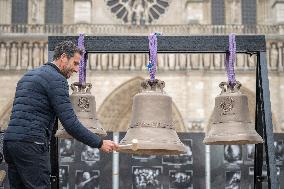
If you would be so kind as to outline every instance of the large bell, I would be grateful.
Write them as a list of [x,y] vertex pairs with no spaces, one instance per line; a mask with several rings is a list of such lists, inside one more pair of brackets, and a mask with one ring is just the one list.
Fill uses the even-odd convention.
[[[83,85],[78,82],[76,82],[71,84],[72,93],[70,96],[71,102],[73,106],[75,113],[79,120],[83,125],[84,126],[92,132],[96,134],[101,136],[105,136],[107,135],[106,131],[102,128],[101,124],[97,118],[96,115],[96,105],[95,98],[91,93],[90,91],[92,86],[91,83],[87,83]],[[59,123],[59,128],[56,133],[55,136],[61,138],[67,139],[73,137],[67,133],[61,123]]]
[[129,128],[124,138],[120,142],[120,146],[118,151],[123,152],[137,154],[160,155],[171,155],[185,153],[186,149],[184,145],[180,140],[174,128],[172,117],[172,101],[171,97],[167,95],[162,91],[165,86],[165,82],[156,79],[154,81],[146,80],[141,83],[142,91],[134,96],[132,110],[132,116]]
[[253,144],[262,143],[263,141],[260,135],[254,129],[255,125],[251,122],[250,117],[248,106],[248,100],[247,96],[241,93],[240,90],[241,85],[239,81],[232,88],[227,82],[221,82],[219,86],[222,90],[220,95],[215,98],[215,106],[212,117],[209,124],[209,131],[206,136],[203,142],[206,144]]

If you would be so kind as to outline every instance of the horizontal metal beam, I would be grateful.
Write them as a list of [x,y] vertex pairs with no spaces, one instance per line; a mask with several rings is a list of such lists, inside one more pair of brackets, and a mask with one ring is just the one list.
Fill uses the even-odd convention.
[[[228,40],[228,36],[158,36],[158,53],[185,53],[189,52],[198,53],[223,53],[227,51],[229,47]],[[85,36],[85,45],[86,51],[96,53],[148,53],[149,49],[147,36]],[[266,51],[265,35],[236,35],[237,52],[241,53],[252,52]],[[77,44],[78,36],[48,36],[48,45],[49,51],[53,51],[56,45],[60,42],[66,40],[71,40]]]

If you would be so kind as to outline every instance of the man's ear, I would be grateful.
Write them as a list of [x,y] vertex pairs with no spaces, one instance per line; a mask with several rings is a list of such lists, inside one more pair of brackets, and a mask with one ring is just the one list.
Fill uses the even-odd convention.
[[63,55],[62,53],[60,57],[61,61],[63,61],[64,58],[67,58],[67,56],[64,52]]

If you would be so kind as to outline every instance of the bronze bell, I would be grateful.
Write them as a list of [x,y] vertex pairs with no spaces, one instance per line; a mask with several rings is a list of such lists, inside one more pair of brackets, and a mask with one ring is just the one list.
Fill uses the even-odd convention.
[[[76,82],[71,84],[72,94],[70,95],[70,99],[73,106],[75,112],[79,120],[83,125],[84,126],[92,132],[96,134],[101,136],[105,136],[107,135],[106,131],[102,128],[101,124],[97,118],[96,115],[96,105],[95,98],[90,92],[92,85],[91,83],[87,83],[83,85],[78,82]],[[59,128],[56,133],[55,136],[61,138],[67,139],[73,137],[67,133],[61,123],[59,123]]]
[[207,133],[203,143],[208,144],[251,144],[264,143],[260,135],[254,129],[255,125],[251,121],[249,116],[248,101],[248,97],[240,92],[241,83],[237,81],[235,85],[232,87],[226,82],[222,82],[218,85],[222,90],[220,95],[215,98],[215,107],[209,125],[209,132]]
[[131,123],[130,121],[130,126],[124,138],[120,142],[119,152],[138,154],[159,155],[172,155],[184,153],[187,151],[184,145],[180,140],[174,128],[172,117],[172,100],[170,96],[166,95],[163,91],[165,84],[163,81],[156,79],[152,81],[148,79],[142,82],[141,85],[142,91],[134,96],[133,101]]

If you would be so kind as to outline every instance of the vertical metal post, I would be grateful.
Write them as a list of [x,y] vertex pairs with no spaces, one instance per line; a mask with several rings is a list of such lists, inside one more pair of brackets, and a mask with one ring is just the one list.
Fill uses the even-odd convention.
[[[268,74],[266,62],[266,52],[258,52],[257,73],[257,90],[258,94],[256,94],[261,102],[257,102],[257,108],[262,108],[256,110],[257,115],[256,116],[257,120],[256,121],[261,123],[260,125],[256,125],[257,130],[261,130],[261,127],[263,127],[263,134],[264,144],[266,156],[267,176],[268,184],[269,189],[277,189],[278,186],[276,168],[275,155],[273,131],[271,108],[270,98],[269,85]],[[263,176],[257,177],[260,176],[258,172],[260,168],[256,163],[260,157],[259,156],[264,154],[257,153],[257,149],[260,153],[260,148],[264,148],[257,145],[255,161],[255,188],[260,189],[257,187],[258,183],[256,182],[263,182]]]
[[211,189],[211,176],[210,169],[211,171],[210,156],[210,145],[205,145],[205,171],[206,189]]
[[[55,136],[55,134],[58,129],[58,119],[57,117],[53,128],[53,129],[49,146],[50,150],[50,155],[51,173],[50,179],[51,183],[51,189],[59,189],[59,165],[58,161],[59,157],[58,152],[58,140]],[[54,52],[49,50],[48,53],[48,62],[52,62],[53,58]]]
[[263,114],[265,122],[264,127],[265,146],[266,156],[267,171],[268,181],[268,185],[270,189],[277,189],[278,185],[277,178],[276,164],[275,157],[274,138],[273,133],[272,116],[271,111],[270,94],[269,87],[268,73],[266,61],[266,53],[264,52],[260,52],[259,55],[260,65],[259,63],[260,69],[261,83],[261,87],[263,98]]
[[[112,166],[113,170],[111,171],[113,171],[112,180],[112,189],[119,189],[119,152],[115,152],[114,150],[113,155],[113,162]],[[119,143],[119,132],[113,132],[113,140],[115,143]]]
[[[255,124],[255,128],[259,135],[263,138],[264,134],[264,121],[262,112],[263,106],[262,94],[261,85],[260,86],[261,80],[260,82],[261,79],[259,67],[260,62],[259,61],[260,57],[258,55],[257,57],[256,76],[256,97]],[[255,146],[255,150],[254,169],[254,189],[262,189],[262,183],[263,179],[262,175],[263,159],[263,144],[256,144]]]
[[58,119],[56,119],[52,134],[50,144],[50,154],[51,172],[51,189],[59,189],[59,165],[58,158],[59,160],[58,151],[58,140],[55,136],[55,134],[58,128]]

